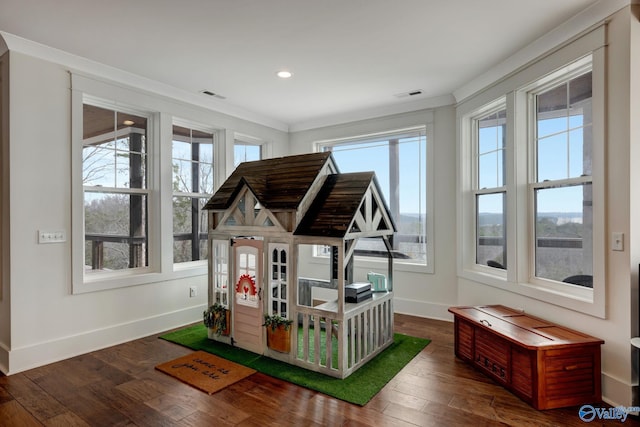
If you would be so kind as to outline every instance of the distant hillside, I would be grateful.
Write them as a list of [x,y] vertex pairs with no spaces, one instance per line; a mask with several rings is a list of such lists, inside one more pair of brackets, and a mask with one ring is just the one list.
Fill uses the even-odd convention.
[[[583,214],[579,212],[551,212],[547,213],[541,213],[539,216],[550,219],[556,219],[553,222],[559,225],[571,222],[582,223],[582,218]],[[503,218],[502,214],[496,213],[480,213],[479,220],[479,226],[487,226],[499,224],[503,223]]]

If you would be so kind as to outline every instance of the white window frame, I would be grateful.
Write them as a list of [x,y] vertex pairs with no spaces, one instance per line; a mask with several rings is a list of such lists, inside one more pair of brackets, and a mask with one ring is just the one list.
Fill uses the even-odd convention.
[[[398,270],[422,273],[434,273],[434,172],[433,127],[428,124],[365,134],[321,140],[314,142],[314,151],[322,151],[325,147],[343,144],[348,144],[375,139],[391,138],[406,133],[422,132],[426,138],[426,165],[424,189],[426,206],[426,222],[425,226],[426,252],[426,263],[421,263],[413,261],[404,261],[400,259],[394,259],[394,265]],[[387,260],[381,258],[358,256],[359,260],[358,265],[366,268],[379,269],[386,268]],[[322,247],[314,246],[313,256],[318,259],[328,259],[328,254]],[[367,169],[363,167],[363,171]]]
[[[157,153],[157,143],[159,136],[158,115],[152,111],[143,108],[135,107],[130,104],[116,101],[105,96],[91,95],[82,90],[87,83],[73,74],[72,83],[78,82],[72,93],[72,222],[71,227],[72,249],[72,293],[82,293],[117,288],[147,283],[153,280],[160,273],[159,234],[159,219],[157,215],[159,208],[159,199],[157,190],[159,186],[159,165]],[[147,118],[146,148],[147,152],[147,174],[146,178],[147,188],[143,191],[147,198],[147,237],[148,265],[144,267],[114,271],[95,272],[85,275],[85,252],[83,162],[82,152],[83,146],[83,107],[85,103],[122,112],[126,112]]]
[[[516,95],[517,105],[527,112],[526,140],[528,141],[527,211],[529,216],[528,223],[528,263],[526,280],[535,289],[553,293],[591,304],[594,302],[594,289],[604,283],[604,229],[604,139],[602,125],[597,121],[604,116],[604,100],[596,95],[599,91],[597,87],[598,83],[593,57],[589,55],[575,61],[519,90]],[[594,288],[575,287],[556,281],[535,276],[535,190],[569,184],[575,185],[588,183],[592,184],[593,200],[593,222],[592,226],[593,240],[593,274]],[[592,105],[593,111],[592,130],[593,134],[592,159],[592,175],[572,178],[553,180],[551,185],[537,182],[536,172],[537,168],[536,161],[536,118],[535,96],[549,88],[568,81],[588,71],[592,71]],[[525,130],[521,130],[520,134],[524,134]]]
[[[470,174],[473,212],[471,212],[473,224],[471,228],[473,244],[473,262],[478,270],[494,276],[502,280],[506,279],[508,267],[508,264],[505,269],[499,269],[479,264],[477,264],[476,243],[478,238],[477,231],[477,195],[493,194],[501,192],[505,192],[505,203],[504,208],[506,213],[506,217],[509,218],[509,203],[513,186],[509,184],[511,180],[510,154],[509,139],[510,125],[509,121],[510,117],[506,97],[500,97],[500,98],[484,106],[476,111],[468,118],[470,129],[469,137],[471,140],[471,148],[470,157],[471,161]],[[487,116],[506,109],[507,115],[506,137],[507,141],[503,154],[503,161],[505,164],[505,170],[504,185],[500,187],[494,187],[486,189],[479,188],[479,166],[478,162],[479,154],[479,121]],[[507,252],[505,255],[510,259],[510,249],[513,244],[509,227],[511,221],[507,221],[507,226],[504,230],[504,238],[506,241]]]
[[238,165],[235,165],[235,146],[238,145],[252,146],[256,146],[260,148],[260,160],[263,159],[270,158],[272,155],[271,151],[272,149],[272,145],[262,139],[252,136],[238,132],[234,132],[233,147],[232,154],[233,159],[232,162],[233,170]]
[[229,269],[232,268],[230,256],[232,249],[229,240],[210,239],[209,253],[208,255],[210,268],[209,289],[209,307],[217,302],[227,308],[230,306],[231,293],[229,287],[231,286],[229,280]]
[[[213,192],[217,187],[217,179],[220,162],[216,163],[219,150],[219,131],[213,128],[186,120],[174,118],[172,123],[171,140],[171,145],[173,145],[173,125],[190,129],[209,133],[213,135],[213,145],[212,149],[213,157],[212,161],[213,175]],[[172,222],[171,259],[174,271],[186,272],[186,270],[197,269],[197,273],[203,273],[207,265],[208,256],[203,259],[194,261],[189,261],[177,263],[173,262],[173,224]],[[176,193],[172,191],[170,199],[171,201],[171,218],[173,218],[173,196],[188,197],[203,197],[202,193]],[[173,154],[172,149],[169,156],[170,170],[172,170]],[[214,194],[206,195],[208,199]]]
[[[461,253],[458,266],[458,273],[460,277],[547,302],[601,318],[605,317],[605,264],[606,256],[605,221],[605,66],[604,28],[600,27],[574,44],[570,44],[496,84],[482,95],[493,94],[493,99],[505,98],[507,107],[507,194],[507,225],[509,266],[506,272],[475,264],[475,197],[473,182],[474,140],[473,121],[491,107],[493,100],[481,106],[475,99],[459,111],[459,193],[458,218]],[[531,96],[554,79],[568,80],[584,71],[585,67],[591,67],[592,75],[593,140],[592,149],[593,235],[593,288],[583,288],[534,277],[534,237],[535,215],[533,201],[534,154],[535,146],[535,112],[531,112]]]
[[[280,315],[288,319],[292,311],[288,295],[291,284],[290,247],[289,243],[269,243],[268,248],[268,254],[267,258],[269,263],[268,276],[268,313]],[[283,316],[281,311],[274,313],[273,308],[274,301],[280,308],[285,303],[286,309]],[[273,252],[278,251],[278,262],[273,262]],[[286,255],[286,261],[282,263],[281,254],[283,251]],[[278,297],[273,297],[273,292],[274,288],[278,289]],[[285,270],[285,278],[281,278],[282,266]],[[287,290],[283,295],[280,291],[284,285]],[[274,280],[273,271],[275,267],[277,272],[277,276]]]

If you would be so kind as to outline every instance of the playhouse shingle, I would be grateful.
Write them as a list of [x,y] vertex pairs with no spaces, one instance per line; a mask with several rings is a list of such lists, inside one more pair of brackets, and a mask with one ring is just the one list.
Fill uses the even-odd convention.
[[[346,238],[348,233],[356,233],[362,236],[366,231],[367,237],[389,235],[395,231],[395,226],[385,203],[374,172],[339,173],[332,156],[330,152],[320,152],[241,163],[206,204],[205,209],[216,212],[228,211],[244,188],[248,188],[260,206],[272,212],[287,212],[296,220],[285,221],[287,230],[298,236],[312,236],[338,238]],[[256,225],[253,218],[244,220],[243,224]],[[369,208],[364,207],[365,200],[369,200]],[[235,218],[230,225],[238,226]]]
[[222,210],[227,209],[245,184],[250,188],[262,206],[272,210],[296,210],[304,197],[317,180],[320,173],[332,157],[328,151],[308,154],[298,155],[248,162],[241,163],[207,203],[204,209],[211,210]]
[[321,189],[295,231],[295,235],[342,237],[347,233],[364,197],[372,184],[376,185],[374,172],[363,172],[359,173],[333,174],[327,177]]

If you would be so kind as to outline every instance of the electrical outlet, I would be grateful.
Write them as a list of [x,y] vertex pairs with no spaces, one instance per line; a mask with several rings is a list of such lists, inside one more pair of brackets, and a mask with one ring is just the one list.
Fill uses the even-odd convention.
[[191,286],[189,289],[189,296],[192,297],[192,298],[197,296],[197,287],[195,286]]
[[59,243],[66,242],[66,234],[65,230],[58,230],[52,231],[38,230],[38,243],[40,244],[55,243]]

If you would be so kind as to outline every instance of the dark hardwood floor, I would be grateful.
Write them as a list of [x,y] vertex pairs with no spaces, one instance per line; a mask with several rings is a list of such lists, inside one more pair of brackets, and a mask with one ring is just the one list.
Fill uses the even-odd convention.
[[397,332],[433,339],[431,343],[363,408],[257,373],[211,396],[178,381],[154,369],[157,364],[188,354],[191,350],[159,339],[155,335],[10,376],[0,376],[0,426],[312,426],[505,426],[592,426],[609,425],[640,426],[637,418],[630,417],[624,422],[595,420],[587,424],[578,417],[578,407],[543,411],[537,411],[456,358],[453,351],[453,327],[451,323],[395,314],[395,323]]

